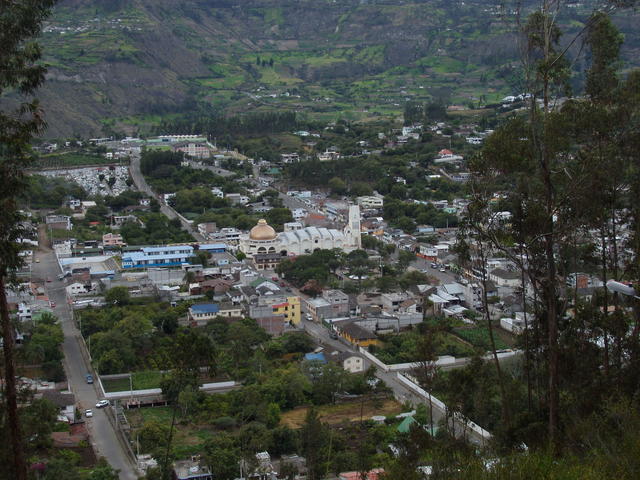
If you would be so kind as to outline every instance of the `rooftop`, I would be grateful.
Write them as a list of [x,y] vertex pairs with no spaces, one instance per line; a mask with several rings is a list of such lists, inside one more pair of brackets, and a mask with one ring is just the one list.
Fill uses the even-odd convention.
[[218,304],[198,304],[196,305],[191,305],[190,309],[192,313],[218,313],[220,309]]

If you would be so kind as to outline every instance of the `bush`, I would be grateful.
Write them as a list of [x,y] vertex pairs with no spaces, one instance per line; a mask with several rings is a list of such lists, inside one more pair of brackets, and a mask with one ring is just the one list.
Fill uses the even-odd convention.
[[232,417],[227,416],[223,416],[216,419],[212,422],[215,428],[222,430],[230,430],[236,427],[237,423],[235,419]]

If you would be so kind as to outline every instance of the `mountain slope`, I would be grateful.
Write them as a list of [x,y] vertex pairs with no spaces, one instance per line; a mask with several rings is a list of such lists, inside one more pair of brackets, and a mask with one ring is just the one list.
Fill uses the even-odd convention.
[[[277,108],[290,108],[327,116],[338,115],[392,114],[401,111],[404,101],[437,99],[463,104],[494,100],[519,89],[516,72],[517,48],[510,31],[513,18],[487,0],[455,1],[431,0],[398,1],[320,0],[115,0],[61,0],[47,26],[42,40],[49,68],[48,81],[40,95],[49,116],[49,136],[97,135],[117,129],[135,129],[135,121],[152,122],[155,115],[191,109],[197,101],[232,111]],[[638,34],[633,26],[633,15],[617,19],[627,33],[625,57],[637,59]],[[583,7],[571,10],[565,24],[575,32],[590,9]]]

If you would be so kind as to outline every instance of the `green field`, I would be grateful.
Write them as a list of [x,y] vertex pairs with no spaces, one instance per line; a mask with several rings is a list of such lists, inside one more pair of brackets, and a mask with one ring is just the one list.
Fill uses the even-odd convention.
[[[464,327],[453,329],[453,333],[457,336],[475,346],[487,351],[491,349],[491,345],[488,328],[484,327],[472,327],[470,328]],[[511,347],[506,343],[494,331],[494,337],[496,349],[506,349]]]
[[[161,372],[153,371],[144,371],[140,372],[134,372],[132,375],[133,390],[139,390],[156,388],[160,388],[160,383],[162,379],[163,375]],[[131,388],[130,380],[127,377],[122,379],[110,379],[102,380],[103,386],[106,392],[127,391]]]
[[72,167],[77,167],[91,165],[104,165],[128,163],[126,160],[120,160],[108,159],[101,155],[95,155],[80,153],[67,153],[63,154],[58,154],[46,155],[39,157],[35,164],[35,168],[49,168]]

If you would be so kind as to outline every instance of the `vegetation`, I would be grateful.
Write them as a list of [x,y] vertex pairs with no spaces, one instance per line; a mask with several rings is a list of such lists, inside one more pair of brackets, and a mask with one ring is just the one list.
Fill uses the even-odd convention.
[[24,194],[25,202],[30,207],[34,209],[57,209],[62,205],[67,197],[71,197],[82,200],[87,199],[87,194],[80,186],[75,183],[62,178],[37,175],[31,175],[28,180],[28,184]]

